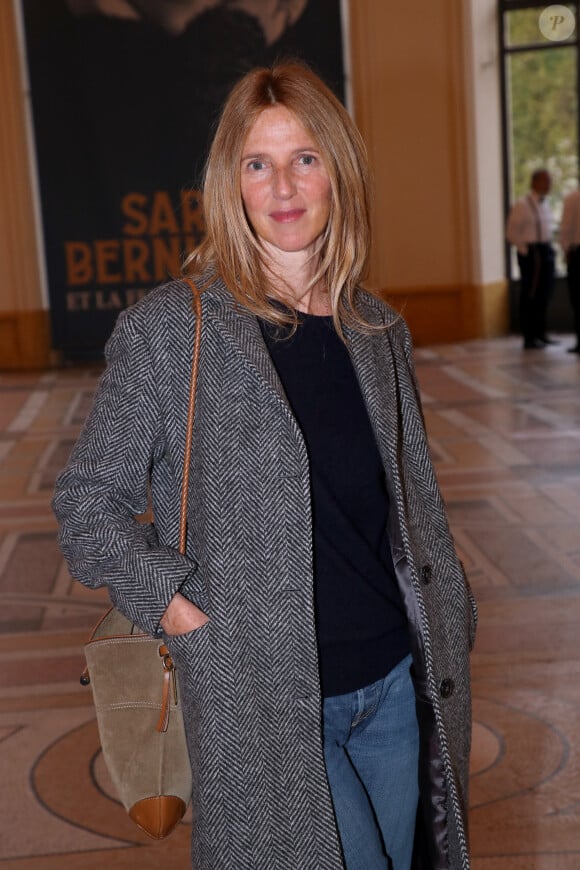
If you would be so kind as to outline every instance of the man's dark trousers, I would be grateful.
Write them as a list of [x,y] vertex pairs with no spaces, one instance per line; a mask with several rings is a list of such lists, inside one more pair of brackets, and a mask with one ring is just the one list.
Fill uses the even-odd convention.
[[571,305],[574,313],[574,324],[577,340],[577,346],[580,347],[580,246],[573,246],[568,253],[567,280]]
[[520,315],[520,328],[524,338],[524,346],[533,347],[535,343],[543,341],[546,337],[546,314],[548,302],[553,290],[555,266],[555,260],[554,251],[550,243],[534,243],[528,245],[528,251],[526,255],[518,254],[518,262],[521,274],[519,311]]

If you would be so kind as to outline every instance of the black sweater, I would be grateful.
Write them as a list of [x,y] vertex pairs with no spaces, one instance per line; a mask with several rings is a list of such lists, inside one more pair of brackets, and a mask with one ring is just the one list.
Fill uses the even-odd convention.
[[297,332],[289,339],[287,331],[261,321],[262,332],[290,404],[304,437],[310,459],[314,546],[314,569],[318,639],[322,688],[325,696],[343,694],[363,687],[385,676],[409,651],[407,622],[396,581],[386,529],[389,508],[384,469],[348,350],[335,331],[331,318],[300,313]]

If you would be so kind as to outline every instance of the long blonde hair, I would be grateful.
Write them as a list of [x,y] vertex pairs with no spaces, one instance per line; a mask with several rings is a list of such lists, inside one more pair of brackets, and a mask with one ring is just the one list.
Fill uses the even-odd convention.
[[330,180],[332,194],[329,220],[321,241],[320,264],[314,280],[322,280],[328,289],[333,317],[338,331],[342,334],[341,321],[364,327],[364,322],[355,311],[355,294],[367,272],[370,243],[370,179],[365,145],[357,128],[343,106],[330,90],[307,66],[294,60],[250,71],[235,86],[225,104],[206,163],[203,196],[206,237],[185,261],[184,268],[189,275],[218,274],[236,299],[264,319],[278,323],[289,320],[272,302],[272,283],[262,258],[260,248],[245,213],[241,193],[241,156],[247,135],[260,113],[267,108],[280,105],[292,112],[312,137],[321,152]]

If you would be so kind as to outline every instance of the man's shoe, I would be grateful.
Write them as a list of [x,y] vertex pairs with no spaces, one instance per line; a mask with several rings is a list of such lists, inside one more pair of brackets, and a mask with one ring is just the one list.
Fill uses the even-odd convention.
[[546,336],[543,336],[537,339],[545,345],[556,345],[560,344],[560,341]]
[[524,350],[535,349],[544,349],[546,345],[541,340],[537,339],[533,339],[524,342]]
[[568,348],[566,352],[571,353],[580,354],[580,344],[577,344],[576,346]]

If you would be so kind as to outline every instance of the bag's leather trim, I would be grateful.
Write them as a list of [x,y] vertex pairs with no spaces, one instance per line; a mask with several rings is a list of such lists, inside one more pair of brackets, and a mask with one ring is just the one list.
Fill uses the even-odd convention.
[[128,812],[132,820],[147,834],[154,839],[163,839],[173,830],[183,817],[186,807],[184,801],[179,797],[168,795],[163,795],[145,798],[139,801],[132,806]]

